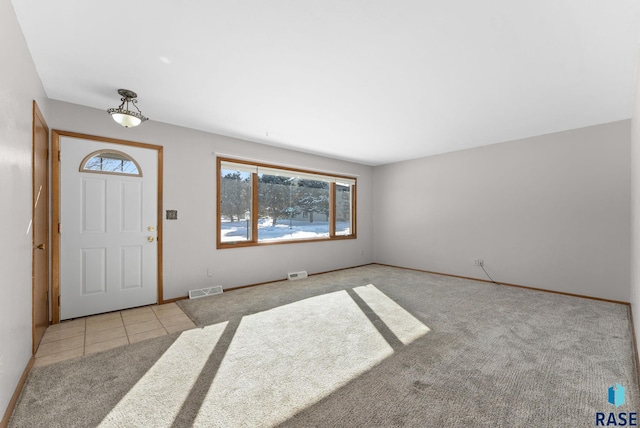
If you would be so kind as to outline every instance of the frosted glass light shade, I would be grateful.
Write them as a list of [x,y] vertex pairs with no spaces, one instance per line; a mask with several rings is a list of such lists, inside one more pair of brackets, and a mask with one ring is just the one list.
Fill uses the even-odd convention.
[[140,118],[128,114],[120,113],[112,113],[112,118],[118,123],[126,128],[138,126],[142,121]]

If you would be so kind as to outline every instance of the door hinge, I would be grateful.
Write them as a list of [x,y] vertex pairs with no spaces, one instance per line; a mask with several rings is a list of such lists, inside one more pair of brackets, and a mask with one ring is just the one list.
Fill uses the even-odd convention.
[[57,154],[58,156],[58,160],[60,163],[61,157],[60,152],[59,150]]
[[61,225],[62,224],[58,223],[57,230],[60,235],[61,232]]
[[60,306],[60,294],[58,297],[58,306]]

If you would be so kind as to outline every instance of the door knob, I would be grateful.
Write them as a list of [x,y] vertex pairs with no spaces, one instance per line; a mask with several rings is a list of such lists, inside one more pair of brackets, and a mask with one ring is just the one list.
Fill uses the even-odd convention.
[[35,247],[36,249],[41,250],[45,250],[45,244],[43,243],[44,244],[40,244]]
[[148,242],[152,242],[154,241],[154,237],[152,236],[148,236]]

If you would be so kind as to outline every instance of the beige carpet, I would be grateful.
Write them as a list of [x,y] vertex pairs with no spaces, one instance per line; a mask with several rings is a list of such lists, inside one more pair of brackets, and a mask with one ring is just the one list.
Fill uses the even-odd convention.
[[[201,328],[33,370],[9,426],[16,427],[148,427],[375,426],[529,426],[595,426],[595,412],[637,412],[639,399],[627,306],[373,265],[309,277],[300,281],[275,283],[178,303]],[[626,387],[626,403],[617,409],[607,402],[607,388],[617,383]]]

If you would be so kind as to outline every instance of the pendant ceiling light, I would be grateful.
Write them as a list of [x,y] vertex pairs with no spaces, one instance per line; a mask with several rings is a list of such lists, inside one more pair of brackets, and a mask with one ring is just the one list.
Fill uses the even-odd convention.
[[[134,127],[149,119],[147,117],[143,116],[140,110],[137,106],[137,95],[135,92],[125,89],[119,89],[118,92],[122,97],[120,106],[116,108],[109,108],[107,111],[117,123],[127,128]],[[129,105],[134,107],[136,111],[131,111]]]

